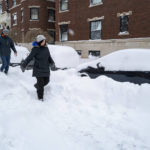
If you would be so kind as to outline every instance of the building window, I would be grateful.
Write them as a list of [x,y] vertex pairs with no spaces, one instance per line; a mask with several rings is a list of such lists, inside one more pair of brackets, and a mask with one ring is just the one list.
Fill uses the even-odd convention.
[[94,50],[90,50],[89,53],[90,56],[100,57],[100,51]]
[[39,9],[37,8],[30,8],[30,19],[33,20],[38,20],[39,18]]
[[129,17],[127,16],[121,16],[120,19],[120,32],[123,33],[128,33],[128,27]]
[[12,0],[12,5],[13,7],[16,6],[16,0]]
[[13,22],[12,21],[13,25],[17,25],[17,13],[14,13],[12,16],[12,20]]
[[2,12],[2,4],[0,2],[0,15]]
[[68,0],[60,0],[60,11],[63,11],[68,10]]
[[0,23],[0,29],[3,29],[3,27]]
[[55,41],[55,31],[51,30],[48,31],[48,32],[50,36],[52,39],[52,43],[56,42]]
[[23,22],[24,12],[25,11],[21,10],[21,22]]
[[91,22],[90,23],[90,28],[91,30],[90,35],[90,39],[94,40],[95,39],[101,39],[101,27],[102,29],[101,25],[101,21],[93,21]]
[[63,41],[67,41],[68,39],[68,25],[60,25],[60,40]]
[[90,0],[90,5],[97,5],[102,3],[102,0]]
[[53,10],[49,9],[48,12],[48,21],[55,21],[55,10]]

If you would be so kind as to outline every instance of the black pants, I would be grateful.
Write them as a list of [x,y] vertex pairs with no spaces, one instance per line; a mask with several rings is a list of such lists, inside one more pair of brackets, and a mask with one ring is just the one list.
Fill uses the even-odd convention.
[[43,99],[44,91],[44,86],[46,86],[49,82],[49,77],[36,77],[37,79],[37,83],[35,85],[37,89],[37,94],[39,99]]

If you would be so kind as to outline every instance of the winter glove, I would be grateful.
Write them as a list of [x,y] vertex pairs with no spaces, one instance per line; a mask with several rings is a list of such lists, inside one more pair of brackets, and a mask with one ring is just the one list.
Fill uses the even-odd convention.
[[56,71],[57,69],[55,65],[56,64],[51,64],[50,67],[52,71]]

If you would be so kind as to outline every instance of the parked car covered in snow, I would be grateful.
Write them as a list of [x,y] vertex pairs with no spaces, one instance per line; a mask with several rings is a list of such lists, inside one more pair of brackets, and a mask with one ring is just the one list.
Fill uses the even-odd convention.
[[88,76],[92,78],[95,78],[101,75],[104,75],[109,77],[115,80],[123,82],[127,81],[129,82],[141,84],[144,83],[150,83],[150,49],[126,49],[122,50],[116,51],[103,57],[91,62],[80,65],[77,68],[78,72],[80,72],[81,76]]
[[[48,45],[49,50],[54,61],[57,68],[70,68],[77,67],[79,64],[79,59],[80,59],[78,54],[72,47],[64,46],[52,45]],[[30,53],[28,49],[24,47],[20,46],[16,46],[17,51],[19,56],[15,57],[12,52],[11,55],[11,61],[10,65],[16,67],[14,66],[18,66],[22,60],[26,58],[29,54]],[[32,61],[28,64],[27,69],[31,69],[33,66],[34,60]],[[1,63],[1,59],[0,61]]]

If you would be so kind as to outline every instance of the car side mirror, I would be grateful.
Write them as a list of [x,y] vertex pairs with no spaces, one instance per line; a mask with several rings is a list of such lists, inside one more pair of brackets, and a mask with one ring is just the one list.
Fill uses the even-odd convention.
[[106,69],[104,67],[100,65],[100,61],[98,64],[97,62],[97,66],[98,70],[103,71]]

